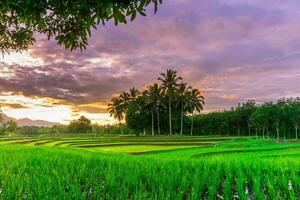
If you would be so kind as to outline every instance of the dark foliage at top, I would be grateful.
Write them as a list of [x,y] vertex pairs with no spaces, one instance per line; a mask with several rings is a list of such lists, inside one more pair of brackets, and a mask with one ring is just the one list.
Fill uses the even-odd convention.
[[116,25],[120,23],[126,23],[128,17],[133,21],[138,14],[145,16],[145,9],[149,4],[153,4],[156,12],[159,3],[162,3],[162,0],[75,0],[77,1],[69,0],[0,0],[0,49],[1,53],[8,53],[12,50],[17,51],[22,51],[26,49],[35,42],[35,33],[39,33],[46,34],[49,39],[53,38],[61,45],[68,49],[85,49],[88,43],[88,38],[91,34],[91,28],[95,28],[100,23],[104,24],[112,19]]

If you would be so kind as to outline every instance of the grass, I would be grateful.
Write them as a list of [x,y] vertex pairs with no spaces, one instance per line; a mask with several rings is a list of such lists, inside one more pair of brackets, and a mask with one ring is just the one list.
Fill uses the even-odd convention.
[[159,151],[169,150],[186,148],[197,147],[195,146],[185,146],[167,145],[124,145],[122,146],[118,145],[117,146],[113,146],[95,147],[90,149],[94,150],[98,150],[112,152],[117,152],[134,153],[136,154],[148,152]]
[[250,138],[231,138],[213,136],[199,137],[180,137],[124,137],[68,138],[64,137],[20,138],[12,140],[8,138],[0,138],[0,180],[0,199],[171,199],[255,199],[300,199],[300,142],[296,141],[279,142],[268,140],[254,140]]
[[20,144],[30,146],[45,146],[68,147],[77,147],[87,149],[97,150],[102,151],[106,151],[110,150],[116,152],[131,152],[140,153],[148,151],[158,151],[174,149],[178,149],[195,147],[199,146],[208,146],[217,143],[232,140],[232,137],[211,137],[206,136],[188,137],[180,136],[170,137],[166,136],[148,137],[138,137],[128,136],[118,137],[80,137],[76,138],[72,137],[71,138],[65,137],[41,137],[37,138],[33,137],[19,138],[0,138],[0,144]]

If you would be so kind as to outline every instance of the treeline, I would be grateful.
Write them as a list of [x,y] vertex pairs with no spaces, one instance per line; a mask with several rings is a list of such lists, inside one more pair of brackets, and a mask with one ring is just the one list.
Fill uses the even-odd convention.
[[300,97],[295,98],[283,98],[275,102],[270,101],[260,105],[256,104],[254,100],[250,100],[245,103],[238,104],[236,107],[220,112],[213,112],[211,113],[198,115],[194,117],[195,131],[196,133],[201,135],[212,134],[218,134],[236,136],[253,136],[267,138],[275,138],[280,139],[293,138],[298,139],[298,132],[300,125]]
[[3,134],[1,135],[5,134],[14,133],[17,131],[18,127],[16,122],[12,120],[10,120],[6,122],[5,123],[2,117],[2,113],[0,108],[0,135]]
[[188,83],[183,82],[181,77],[177,75],[176,71],[170,69],[163,73],[157,79],[159,82],[148,86],[144,91],[139,91],[133,87],[127,92],[123,92],[117,97],[112,98],[108,108],[110,114],[121,123],[125,118],[126,126],[137,134],[143,133],[144,135],[149,132],[153,135],[170,134],[168,135],[177,134],[183,134],[188,132],[193,135],[193,121],[189,122],[189,116],[199,113],[203,110],[204,98],[202,94],[199,90],[188,85]]
[[49,134],[54,136],[63,134],[70,135],[75,134],[73,135],[81,134],[90,135],[94,135],[119,134],[121,129],[127,134],[131,134],[133,130],[129,130],[125,125],[120,126],[116,125],[100,125],[96,123],[92,123],[89,119],[83,116],[77,119],[72,121],[67,125],[56,125],[52,127],[27,126],[18,126],[16,122],[12,120],[4,121],[0,114],[0,135],[21,135],[32,136]]

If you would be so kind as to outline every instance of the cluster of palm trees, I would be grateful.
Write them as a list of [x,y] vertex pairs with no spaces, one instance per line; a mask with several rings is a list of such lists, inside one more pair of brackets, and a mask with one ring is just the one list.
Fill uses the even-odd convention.
[[[130,89],[129,93],[123,91],[118,97],[113,97],[108,105],[108,109],[107,109],[111,116],[118,120],[120,125],[121,125],[122,120],[124,119],[124,115],[125,115],[129,104],[136,99],[140,94],[140,92],[134,87]],[[121,130],[122,134],[123,134],[122,128]]]
[[191,125],[190,134],[193,135],[193,118],[194,114],[199,113],[203,110],[204,102],[204,97],[201,92],[197,89],[193,88],[186,83],[182,82],[182,78],[178,76],[176,71],[169,69],[165,72],[167,73],[162,73],[158,79],[161,84],[156,83],[149,85],[145,91],[141,92],[134,87],[129,90],[129,92],[123,92],[117,97],[112,98],[108,106],[108,110],[111,116],[112,116],[119,121],[119,125],[123,121],[126,115],[128,108],[130,104],[138,100],[142,102],[143,108],[147,110],[151,115],[151,131],[153,136],[155,133],[154,126],[155,116],[156,114],[157,124],[157,130],[159,135],[161,134],[160,123],[160,112],[168,112],[168,117],[169,135],[173,135],[172,122],[172,108],[180,111],[180,134],[183,134],[183,118],[187,115],[191,115]]

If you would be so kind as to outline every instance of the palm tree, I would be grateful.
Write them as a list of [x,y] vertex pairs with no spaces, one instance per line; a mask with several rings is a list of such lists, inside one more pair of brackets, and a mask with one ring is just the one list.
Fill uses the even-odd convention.
[[181,124],[180,135],[184,134],[183,133],[183,122],[184,108],[186,105],[189,99],[190,94],[189,96],[190,90],[193,89],[189,86],[187,86],[187,83],[180,83],[178,86],[178,91],[177,89],[178,97],[178,104],[180,104],[181,110]]
[[172,118],[171,103],[173,99],[174,94],[178,84],[176,83],[180,80],[182,80],[182,78],[181,77],[177,77],[177,72],[173,70],[169,69],[168,69],[166,73],[161,73],[161,77],[157,78],[162,82],[162,87],[164,91],[168,98],[168,102],[169,118],[169,132],[171,136],[172,134]]
[[140,94],[139,90],[138,90],[134,87],[133,87],[129,90],[130,100],[132,101],[136,99],[139,95]]
[[123,92],[119,95],[119,99],[120,98],[123,109],[126,110],[129,103],[130,103],[131,97],[129,93],[122,91]]
[[143,92],[143,96],[145,100],[145,106],[151,113],[151,125],[152,135],[153,137],[155,133],[154,132],[154,113],[156,101],[155,103],[155,97],[151,88],[151,85],[150,87],[149,85],[148,90],[147,90]]
[[121,109],[124,115],[126,113],[128,106],[129,105],[131,101],[131,97],[129,93],[122,91],[122,92],[119,96],[119,98],[121,102]]
[[157,115],[158,125],[158,131],[160,135],[160,131],[159,114],[159,107],[162,91],[158,84],[157,83],[153,83],[155,84],[148,86],[148,89],[144,92],[146,107],[148,107],[150,110],[152,117],[152,133],[153,137],[155,133],[154,130],[154,113],[156,110]]
[[155,91],[157,98],[157,105],[156,109],[157,121],[158,134],[161,135],[160,126],[160,116],[159,111],[160,113],[160,107],[166,108],[166,107],[163,100],[164,100],[163,97],[163,91],[161,87],[157,84],[154,84]]
[[188,108],[190,109],[188,109],[192,115],[191,128],[191,133],[189,134],[193,135],[193,125],[194,115],[195,113],[199,113],[203,110],[204,102],[204,97],[198,89],[192,89],[189,94]]
[[121,134],[123,134],[123,131],[121,126],[121,122],[123,119],[124,118],[123,113],[122,102],[120,98],[115,97],[111,99],[111,103],[108,104],[108,109],[107,109],[110,114],[110,116],[111,116],[118,120],[119,121],[119,125],[121,130]]

